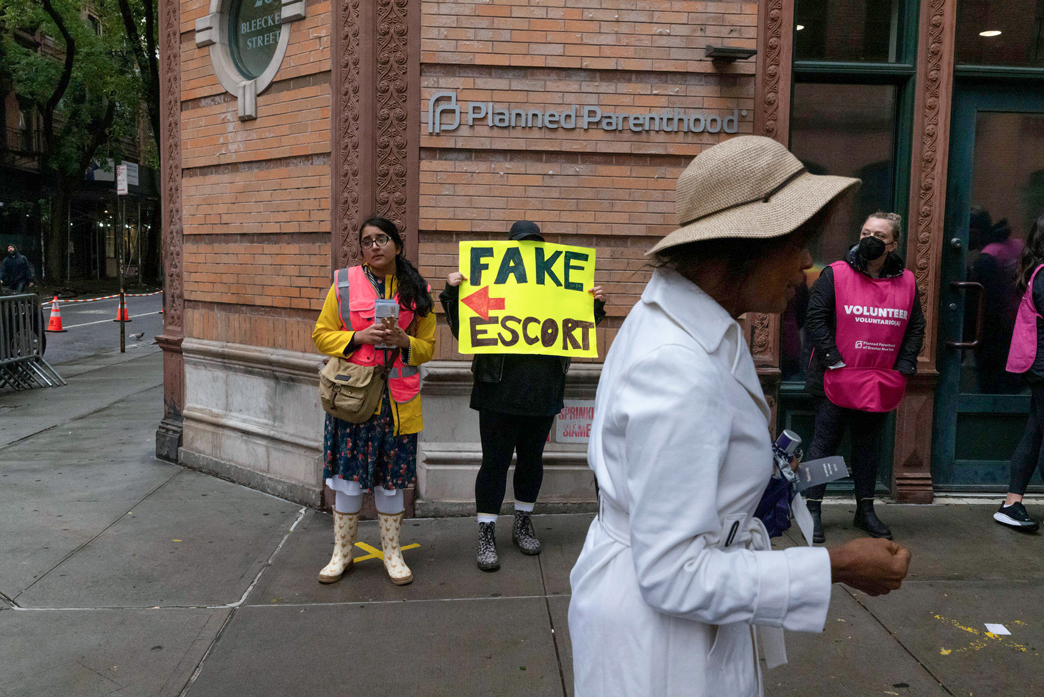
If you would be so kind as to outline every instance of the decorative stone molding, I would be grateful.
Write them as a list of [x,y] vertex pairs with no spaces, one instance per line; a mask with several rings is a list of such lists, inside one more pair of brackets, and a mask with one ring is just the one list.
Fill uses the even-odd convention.
[[766,136],[788,145],[789,135],[790,91],[792,68],[794,2],[782,0],[767,0],[759,4],[758,57],[754,133]]
[[372,115],[362,107],[364,94],[371,93],[373,80],[372,65],[362,57],[370,54],[372,35],[363,32],[364,17],[372,8],[358,0],[333,0],[332,99],[331,117],[333,121],[331,143],[332,152],[331,201],[331,270],[361,263],[361,253],[354,234],[362,220],[362,207],[370,205],[372,180],[362,174],[372,166]]
[[893,461],[893,490],[896,500],[902,503],[932,503],[934,495],[931,471],[932,439],[934,412],[934,397],[939,378],[938,373],[917,374],[908,381],[906,396],[896,413],[895,446]]
[[226,29],[230,20],[229,13],[235,0],[210,0],[209,14],[196,20],[195,31],[195,43],[198,48],[209,47],[211,60],[216,76],[224,89],[238,98],[238,116],[241,121],[257,119],[257,95],[263,92],[272,82],[280,67],[289,44],[291,24],[305,17],[305,0],[253,0],[259,3],[281,3],[279,13],[280,33],[274,54],[263,73],[255,78],[243,74],[234,60],[229,42],[229,33]]
[[919,370],[934,370],[937,345],[937,303],[944,223],[955,44],[956,0],[931,0],[921,4],[919,56],[915,104],[911,182],[911,200],[917,208],[910,215],[915,225],[908,241],[907,255],[914,274],[927,323],[925,341],[919,361]]
[[[792,70],[794,1],[790,0],[767,0],[759,4],[757,76],[755,93],[754,134],[767,136],[788,147],[789,139],[790,90]],[[748,327],[751,351],[769,401],[775,414],[776,392],[780,381],[779,362],[779,342],[780,320],[778,315],[751,314],[744,319]]]
[[[421,366],[423,390],[425,395],[470,395],[474,379],[470,363],[462,361],[432,361]],[[573,363],[567,375],[566,390],[566,399],[594,399],[595,394],[603,365],[591,363]]]
[[420,126],[420,33],[421,3],[416,0],[333,0],[332,93],[331,254],[332,269],[342,268],[361,262],[356,235],[361,220],[375,213],[392,220],[404,235],[407,256],[415,260],[418,247]]
[[163,0],[160,5],[160,74],[161,94],[160,119],[162,234],[162,255],[165,280],[163,334],[155,338],[163,351],[164,397],[164,414],[156,435],[156,456],[169,461],[177,461],[183,430],[182,410],[184,406],[184,370],[181,346],[183,331],[184,300],[182,266],[183,234],[182,203],[181,116],[181,83],[180,0]]
[[409,35],[407,21],[408,0],[377,0],[376,110],[377,141],[376,160],[376,213],[392,220],[401,232],[407,230],[406,213],[407,147],[410,139],[408,131],[408,83],[407,74],[409,57],[408,44]]
[[322,357],[317,355],[245,345],[186,338],[182,345],[185,368],[184,444],[179,453],[180,462],[252,487],[310,505],[319,505],[322,488],[321,481],[324,413],[318,399],[318,372]]
[[911,204],[910,218],[913,222],[907,248],[907,257],[915,278],[926,321],[925,343],[918,361],[918,374],[908,382],[906,396],[897,412],[893,477],[895,496],[901,503],[932,503],[933,483],[931,474],[934,396],[939,377],[935,369],[938,346],[938,302],[946,199],[949,135],[952,100],[957,0],[925,0],[920,7],[917,79],[912,143]]
[[[477,442],[421,442],[418,469],[418,511],[436,505],[451,514],[455,503],[470,508],[470,513],[474,514],[474,482],[482,460],[481,444]],[[570,505],[593,504],[596,500],[595,478],[587,463],[586,449],[581,446],[557,446],[550,444],[545,449],[542,457],[544,472],[540,500],[541,511],[548,504],[565,504]],[[512,478],[508,477],[508,501],[512,498]]]

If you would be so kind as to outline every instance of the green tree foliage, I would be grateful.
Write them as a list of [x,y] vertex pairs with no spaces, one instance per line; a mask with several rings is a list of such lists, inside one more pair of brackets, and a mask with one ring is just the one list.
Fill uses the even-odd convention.
[[135,57],[136,45],[144,40],[130,41],[118,4],[142,5],[142,0],[0,0],[0,14],[3,24],[3,55],[21,101],[33,105],[42,125],[41,170],[45,177],[51,210],[44,238],[45,275],[51,279],[63,278],[68,229],[68,202],[85,181],[85,173],[92,160],[122,159],[122,143],[137,136],[143,114],[148,112],[144,99],[147,92]]
[[[107,24],[114,25],[119,22],[123,29],[122,34],[126,51],[135,64],[135,74],[140,103],[146,117],[153,147],[148,153],[141,153],[141,161],[158,170],[160,147],[160,97],[158,35],[158,0],[99,0],[108,17]],[[162,236],[162,210],[157,206],[152,209],[153,215],[149,227],[142,272],[144,281],[151,284],[159,281],[162,261],[160,255]],[[156,188],[153,193],[160,199],[159,180],[156,176],[152,181]]]

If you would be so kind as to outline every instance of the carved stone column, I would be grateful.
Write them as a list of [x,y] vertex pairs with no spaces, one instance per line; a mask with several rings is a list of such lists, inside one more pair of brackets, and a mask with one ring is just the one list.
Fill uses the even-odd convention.
[[418,243],[419,203],[420,105],[420,4],[418,0],[335,0],[333,13],[332,80],[332,209],[331,270],[360,262],[357,238],[359,224],[374,213],[388,218],[398,226],[406,241],[407,254],[416,261]]
[[176,463],[182,439],[184,398],[184,365],[182,353],[184,302],[182,268],[182,250],[183,246],[181,145],[180,22],[180,0],[161,0],[160,8],[161,158],[161,186],[163,261],[165,281],[163,334],[155,338],[163,351],[164,397],[164,414],[156,435],[156,457]]
[[[759,4],[758,32],[757,77],[755,96],[754,134],[770,137],[785,145],[789,146],[789,124],[792,72],[794,0],[765,0]],[[751,349],[766,397],[772,409],[774,427],[781,373],[779,366],[780,338],[780,315],[753,314],[746,318]]]
[[908,265],[915,275],[926,322],[925,344],[918,361],[919,376],[909,383],[905,400],[898,410],[895,440],[894,490],[899,501],[910,503],[930,503],[933,497],[931,473],[932,418],[934,407],[934,392],[939,379],[936,370],[939,284],[946,197],[946,180],[952,94],[957,0],[925,0],[921,5],[920,28],[912,155],[911,190],[910,200],[915,208],[911,211],[907,242]]
[[758,35],[757,76],[755,99],[754,134],[770,137],[785,145],[789,146],[789,122],[791,95],[793,44],[794,0],[765,0],[759,4]]

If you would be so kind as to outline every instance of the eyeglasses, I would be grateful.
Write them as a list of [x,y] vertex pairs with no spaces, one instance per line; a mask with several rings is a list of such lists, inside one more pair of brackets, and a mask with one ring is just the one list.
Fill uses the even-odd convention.
[[388,235],[380,234],[370,238],[363,238],[360,244],[363,249],[368,249],[374,246],[383,246],[389,243],[391,239]]

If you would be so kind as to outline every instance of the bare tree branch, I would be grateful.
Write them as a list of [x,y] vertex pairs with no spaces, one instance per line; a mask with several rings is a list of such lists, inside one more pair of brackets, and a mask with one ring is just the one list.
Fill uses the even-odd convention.
[[156,43],[153,0],[143,0],[145,27],[145,47],[142,46],[142,38],[137,29],[137,19],[134,15],[129,0],[118,0],[119,9],[131,48],[145,88],[145,98],[147,114],[158,153],[159,149],[160,122],[159,115],[159,78],[158,59],[156,53]]
[[145,62],[142,52],[142,46],[141,39],[138,33],[135,20],[136,20],[128,0],[118,0],[120,12],[127,35],[127,39],[139,68],[142,68]]
[[[65,58],[62,73],[53,93],[41,110],[41,115],[44,121],[45,138],[53,139],[53,120],[55,111],[70,84],[75,62],[76,48],[75,41],[66,26],[63,18],[53,5],[51,0],[42,0],[43,7],[57,27],[65,42]],[[52,143],[48,143],[48,149],[53,151]]]
[[147,106],[157,151],[160,152],[160,86],[156,29],[154,20],[155,8],[154,0],[142,0],[145,9],[146,41],[149,80],[147,98]]

